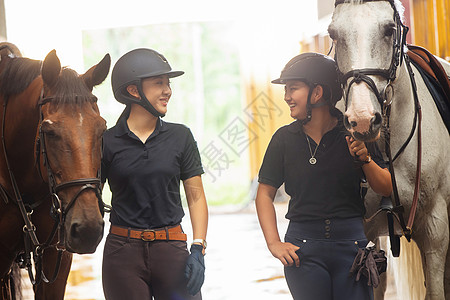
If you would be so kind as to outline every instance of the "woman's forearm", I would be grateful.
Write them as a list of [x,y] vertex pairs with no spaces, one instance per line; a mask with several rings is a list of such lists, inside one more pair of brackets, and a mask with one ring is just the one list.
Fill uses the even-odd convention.
[[256,198],[255,203],[258,217],[260,225],[264,235],[266,242],[268,246],[274,242],[279,242],[280,240],[279,234],[277,226],[276,214],[273,202],[276,193],[276,189],[274,187],[264,184],[259,184]]
[[208,211],[206,199],[201,178],[200,176],[195,176],[183,181],[189,210],[193,233],[193,239],[201,239],[205,240],[206,238],[208,222]]
[[375,193],[385,196],[389,196],[391,194],[392,190],[391,174],[388,170],[380,167],[373,160],[371,162],[362,166],[363,171],[370,186]]

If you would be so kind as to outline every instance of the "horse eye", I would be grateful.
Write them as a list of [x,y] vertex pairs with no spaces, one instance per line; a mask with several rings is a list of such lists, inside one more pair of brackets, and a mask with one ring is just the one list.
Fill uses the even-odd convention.
[[52,138],[56,138],[58,136],[56,132],[53,130],[45,130],[44,132],[47,137]]
[[393,35],[396,30],[396,27],[393,25],[389,25],[385,27],[384,34],[385,37],[389,37]]
[[54,129],[52,125],[47,122],[43,122],[42,125],[41,129],[45,135],[46,136],[50,138],[54,138],[58,136],[58,135]]

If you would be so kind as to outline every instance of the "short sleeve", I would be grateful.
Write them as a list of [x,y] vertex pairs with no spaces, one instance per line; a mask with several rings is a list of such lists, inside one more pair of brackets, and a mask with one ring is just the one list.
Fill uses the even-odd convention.
[[185,147],[182,155],[181,164],[181,168],[180,177],[183,181],[192,177],[203,174],[204,172],[201,161],[201,158],[198,149],[197,144],[190,130],[187,128],[187,137]]
[[259,173],[259,177],[258,182],[270,185],[278,189],[284,181],[284,153],[283,149],[282,144],[279,138],[279,135],[275,134],[272,138],[269,144],[264,157]]

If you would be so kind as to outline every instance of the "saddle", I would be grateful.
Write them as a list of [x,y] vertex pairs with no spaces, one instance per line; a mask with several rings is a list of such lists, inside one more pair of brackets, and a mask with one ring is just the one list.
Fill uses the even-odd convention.
[[450,132],[450,79],[441,64],[433,54],[432,54],[426,49],[422,47],[414,45],[407,45],[408,49],[407,54],[411,61],[421,74],[435,102],[443,120],[449,132]]

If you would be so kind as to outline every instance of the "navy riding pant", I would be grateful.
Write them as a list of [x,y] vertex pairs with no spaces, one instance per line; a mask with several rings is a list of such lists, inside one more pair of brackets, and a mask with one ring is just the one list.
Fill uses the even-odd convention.
[[292,295],[295,300],[373,300],[373,288],[367,285],[367,280],[363,275],[357,283],[354,276],[350,276],[349,272],[359,248],[365,247],[368,242],[365,236],[361,218],[350,218],[348,219],[331,219],[303,222],[290,222],[284,240],[300,247],[296,252],[300,260],[300,266],[285,267],[285,274],[288,286]]

